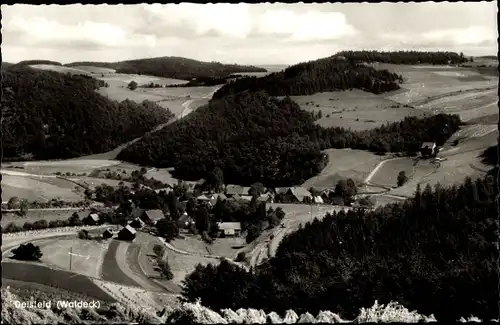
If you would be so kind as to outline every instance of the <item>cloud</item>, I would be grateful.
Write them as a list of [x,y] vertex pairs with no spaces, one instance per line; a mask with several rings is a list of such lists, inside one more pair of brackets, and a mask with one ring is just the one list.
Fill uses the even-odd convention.
[[471,27],[459,29],[444,29],[432,31],[427,32],[423,34],[423,40],[433,42],[441,42],[452,43],[458,45],[474,45],[482,43],[482,42],[495,40],[497,37],[496,28],[488,28],[481,26],[471,26]]
[[89,49],[95,49],[103,47],[109,47],[142,46],[155,46],[155,40],[153,37],[144,35],[140,36],[127,34],[127,32],[118,26],[107,23],[89,21],[81,22],[74,24],[62,24],[54,20],[48,20],[42,17],[23,18],[19,16],[15,16],[6,23],[4,23],[3,30],[4,36],[7,36],[8,43],[23,44],[33,46],[41,46],[70,47],[74,46]]
[[257,35],[288,35],[290,41],[309,41],[335,39],[355,35],[356,31],[353,26],[347,24],[345,15],[339,12],[323,12],[310,10],[304,13],[297,13],[291,10],[282,9],[278,10],[266,10],[264,14],[256,18],[254,27]]

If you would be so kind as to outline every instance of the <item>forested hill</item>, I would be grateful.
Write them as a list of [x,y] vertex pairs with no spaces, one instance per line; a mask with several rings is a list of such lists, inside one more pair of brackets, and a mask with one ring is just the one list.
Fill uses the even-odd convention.
[[410,51],[393,51],[389,52],[371,51],[343,51],[336,54],[337,55],[342,56],[349,60],[360,62],[375,62],[397,64],[433,64],[437,65],[458,64],[470,61],[462,53],[458,54],[455,52],[432,52]]
[[270,95],[275,96],[309,95],[320,92],[351,89],[355,88],[378,94],[379,93],[400,89],[398,82],[402,82],[402,77],[386,70],[377,70],[364,64],[360,64],[338,57],[331,57],[298,64],[291,66],[280,72],[273,73],[264,77],[247,77],[238,79],[224,86],[214,94],[214,98],[220,98],[229,94],[247,90],[253,91],[264,90]]
[[2,87],[3,95],[1,99],[3,116],[2,131],[3,136],[2,141],[4,159],[44,159],[67,158],[108,151],[125,142],[142,135],[159,124],[164,123],[173,117],[172,113],[151,102],[135,103],[131,101],[113,102],[94,91],[105,83],[92,78],[79,75],[68,75],[50,71],[43,71],[23,66],[12,66],[2,71]]
[[67,66],[78,66],[83,65],[101,67],[115,69],[117,73],[151,75],[161,77],[188,80],[199,77],[226,77],[233,73],[244,72],[267,72],[267,69],[251,66],[247,66],[231,64],[224,64],[216,62],[204,62],[186,58],[178,57],[160,57],[156,58],[140,59],[115,62],[75,62],[64,65]]
[[438,115],[422,119],[408,117],[404,121],[386,125],[376,129],[359,132],[354,132],[340,128],[331,128],[325,129],[315,124],[312,114],[304,111],[288,97],[281,100],[268,96],[264,91],[254,92],[244,91],[221,98],[211,100],[208,106],[198,109],[188,117],[146,136],[120,152],[117,159],[157,167],[175,167],[174,177],[186,180],[196,180],[209,174],[218,166],[222,171],[225,182],[245,185],[260,182],[269,187],[296,185],[317,174],[324,166],[326,162],[320,150],[328,148],[351,148],[369,150],[377,152],[416,152],[423,141],[445,142],[458,128],[460,124],[458,116]]
[[273,310],[279,313],[290,309],[315,313],[321,310],[335,310],[343,318],[349,318],[362,307],[369,307],[374,299],[383,304],[400,300],[408,308],[427,315],[433,314],[438,321],[454,321],[473,315],[482,319],[498,318],[498,213],[495,200],[496,192],[496,177],[489,176],[485,179],[474,181],[468,179],[460,186],[418,189],[413,199],[397,204],[390,204],[372,211],[358,210],[326,216],[285,237],[279,246],[276,255],[252,273],[225,262],[217,266],[200,266],[184,280],[183,296],[190,300],[201,299],[202,303],[215,310],[246,308]]
[[63,65],[59,62],[47,60],[25,60],[17,63],[16,65],[20,66],[39,65],[43,64],[50,65],[56,65],[60,66]]

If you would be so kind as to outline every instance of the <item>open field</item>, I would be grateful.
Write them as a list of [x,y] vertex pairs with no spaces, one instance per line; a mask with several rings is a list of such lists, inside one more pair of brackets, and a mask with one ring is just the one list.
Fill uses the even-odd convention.
[[177,179],[173,177],[167,168],[154,168],[150,170],[144,175],[147,178],[153,178],[160,181],[164,183],[173,185],[178,183]]
[[328,149],[324,151],[329,157],[329,161],[326,167],[318,175],[311,178],[301,185],[306,188],[313,187],[319,190],[331,188],[334,188],[339,179],[346,178],[351,178],[355,181],[360,182],[376,167],[378,163],[386,158],[367,151],[347,149]]
[[25,282],[36,283],[59,289],[81,294],[103,301],[115,302],[116,300],[94,284],[92,280],[85,276],[78,274],[61,270],[52,269],[41,264],[3,261],[2,264],[2,278]]
[[378,185],[393,187],[397,187],[397,177],[400,171],[404,171],[407,177],[411,178],[415,172],[417,168],[417,159],[408,157],[399,158],[387,161],[382,165],[372,177],[370,183]]
[[44,219],[48,222],[58,220],[67,220],[75,211],[79,214],[81,219],[89,214],[91,210],[79,209],[72,209],[70,210],[49,210],[51,211],[43,210],[28,210],[26,216],[20,216],[14,212],[3,212],[2,217],[0,221],[1,226],[4,227],[8,224],[12,222],[19,226],[23,226],[24,222],[28,222],[32,223],[38,220]]
[[[43,175],[53,175],[58,172],[65,174],[67,172],[79,174],[84,173],[88,173],[97,168],[104,168],[120,164],[122,162],[115,160],[103,160],[81,159],[70,159],[66,160],[42,161],[13,162],[5,164],[1,167],[6,168],[10,166],[14,167],[23,167],[19,170],[27,173]],[[15,169],[17,172],[18,168]]]
[[157,291],[159,290],[164,291],[164,289],[172,293],[180,293],[180,287],[171,281],[161,279],[160,274],[156,268],[156,262],[153,248],[156,244],[163,246],[162,242],[157,238],[147,233],[142,232],[138,232],[133,243],[131,243],[127,251],[127,262],[130,268],[137,276],[141,278],[141,282],[142,287]]
[[197,264],[207,265],[210,264],[218,265],[220,261],[214,258],[209,258],[200,256],[196,256],[181,254],[168,249],[165,251],[167,252],[166,257],[171,268],[174,277],[172,281],[174,284],[180,286],[185,277],[194,271]]
[[317,112],[321,110],[323,117],[315,122],[324,127],[337,127],[350,128],[353,130],[364,130],[373,128],[389,122],[399,121],[403,119],[407,116],[423,116],[423,112],[399,104],[384,97],[384,95],[377,95],[359,90],[355,89],[351,91],[343,91],[318,93],[308,96],[291,96],[292,99],[298,103],[303,110]]
[[80,201],[83,199],[83,195],[75,190],[76,184],[60,179],[54,178],[49,179],[21,176],[9,175],[2,172],[2,201],[7,201],[12,197],[26,198],[29,201],[37,201],[41,202],[48,201],[55,198],[59,198],[66,201]]
[[46,64],[37,64],[35,65],[30,65],[31,68],[53,71],[66,74],[66,73],[75,74],[81,74],[89,76],[91,76],[91,73],[87,71],[78,68],[54,65]]
[[[42,261],[44,264],[51,265],[77,273],[93,277],[100,278],[102,265],[104,256],[108,248],[110,241],[82,240],[75,235],[68,238],[48,239],[44,240],[38,244],[41,249],[43,254]],[[69,269],[71,260],[71,271]],[[70,251],[72,255],[70,258]]]
[[123,269],[123,263],[121,266],[116,257],[122,252],[119,251],[119,247],[122,242],[117,240],[112,239],[109,245],[108,249],[104,257],[102,268],[102,279],[106,281],[110,281],[130,286],[140,287],[138,283],[131,278]]
[[180,250],[197,254],[220,256],[235,259],[239,250],[239,247],[246,245],[245,238],[241,237],[237,237],[233,238],[229,237],[225,238],[218,238],[211,244],[204,243],[200,235],[182,234],[186,238],[182,239],[178,238],[169,243]]
[[[124,86],[126,87],[131,81],[135,81],[139,86],[148,84],[152,82],[155,84],[159,84],[163,86],[168,85],[186,84],[185,83],[189,82],[185,80],[166,78],[146,75],[127,74],[112,72],[98,72],[91,75],[95,78],[102,80],[106,82],[111,86],[115,86],[117,87]],[[87,67],[86,70],[90,70],[95,67]]]
[[73,66],[72,68],[85,71],[90,73],[93,74],[113,74],[117,71],[114,69],[106,68],[102,67],[88,66]]

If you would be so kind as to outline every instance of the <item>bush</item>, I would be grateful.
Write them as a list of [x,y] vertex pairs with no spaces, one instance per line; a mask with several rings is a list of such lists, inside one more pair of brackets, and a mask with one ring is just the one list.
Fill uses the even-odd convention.
[[153,248],[153,251],[157,258],[162,258],[164,254],[165,250],[164,246],[159,244],[155,244]]
[[36,229],[44,229],[48,228],[48,224],[46,220],[44,219],[40,219],[42,220],[38,220],[33,223],[33,228]]
[[169,265],[168,261],[158,261],[158,268],[160,272],[161,277],[164,279],[168,280],[172,280],[173,278],[173,274],[171,271],[170,265]]
[[29,244],[22,244],[17,248],[11,251],[14,255],[14,258],[20,260],[28,260],[30,261],[39,260],[43,255],[41,251],[39,246],[36,246],[31,243],[27,243]]
[[25,231],[34,230],[33,224],[29,222],[25,222],[23,226],[23,230]]
[[14,222],[10,222],[6,227],[4,231],[6,233],[10,233],[19,232],[23,230],[23,228],[19,226],[17,226]]
[[84,230],[80,230],[78,233],[78,237],[81,239],[86,240],[91,239],[91,237],[88,232],[89,231]]
[[241,262],[245,261],[246,259],[246,253],[244,252],[239,252],[237,256],[236,261]]

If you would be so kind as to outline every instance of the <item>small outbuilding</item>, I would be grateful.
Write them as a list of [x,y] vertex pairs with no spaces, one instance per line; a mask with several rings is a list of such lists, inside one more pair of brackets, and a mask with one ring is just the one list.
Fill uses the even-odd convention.
[[97,225],[99,222],[99,215],[96,213],[92,213],[90,214],[82,220],[83,224],[86,225]]
[[241,223],[239,222],[218,222],[217,224],[219,228],[219,236],[223,236],[225,237],[229,236],[234,237],[239,237],[241,233]]
[[111,230],[109,229],[107,229],[103,232],[102,237],[104,239],[108,239],[113,237],[113,234]]
[[119,231],[118,235],[118,239],[128,241],[132,241],[135,239],[136,235],[136,230],[132,227],[129,225],[127,225]]
[[438,152],[438,149],[435,142],[424,142],[422,145],[420,150],[422,157],[426,158],[431,156],[435,156]]

